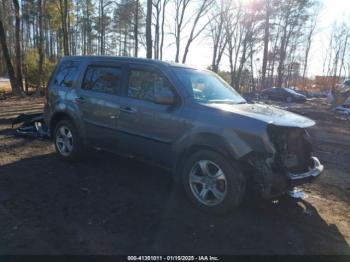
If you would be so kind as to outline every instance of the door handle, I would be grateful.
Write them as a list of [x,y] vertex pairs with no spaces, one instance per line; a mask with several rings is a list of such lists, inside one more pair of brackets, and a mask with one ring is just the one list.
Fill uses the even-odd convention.
[[86,99],[83,97],[78,97],[77,96],[76,101],[82,103],[86,103]]
[[124,107],[120,107],[120,111],[127,113],[136,113],[137,111],[137,109],[133,107],[127,106],[122,106]]

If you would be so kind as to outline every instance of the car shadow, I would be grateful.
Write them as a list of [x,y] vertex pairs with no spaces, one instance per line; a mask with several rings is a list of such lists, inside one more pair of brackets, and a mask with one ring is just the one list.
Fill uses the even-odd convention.
[[318,213],[316,208],[306,201],[294,201],[285,199],[275,203],[270,201],[252,200],[247,201],[239,208],[226,216],[214,216],[204,213],[193,206],[184,195],[183,191],[174,185],[170,176],[162,170],[133,160],[98,151],[78,163],[65,162],[54,154],[43,155],[25,159],[0,167],[0,254],[133,254],[137,253],[158,254],[321,254],[350,254],[349,247],[346,241],[335,225],[328,225]]

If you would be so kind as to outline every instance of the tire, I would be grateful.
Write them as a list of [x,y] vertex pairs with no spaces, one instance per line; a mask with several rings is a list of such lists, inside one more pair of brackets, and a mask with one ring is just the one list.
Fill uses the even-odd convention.
[[[233,161],[229,161],[221,155],[213,151],[205,150],[201,150],[191,155],[185,163],[182,174],[182,181],[186,194],[195,205],[204,211],[214,214],[223,214],[227,213],[240,205],[244,197],[246,186],[246,180],[243,174],[240,170],[237,164]],[[209,170],[204,172],[203,171],[204,169]]]
[[286,100],[289,104],[290,103],[293,102],[293,98],[289,96],[288,96]]
[[59,155],[62,158],[69,161],[74,161],[78,160],[82,157],[84,150],[84,146],[82,140],[76,127],[71,120],[65,118],[61,120],[55,125],[53,136],[53,140],[56,151]]

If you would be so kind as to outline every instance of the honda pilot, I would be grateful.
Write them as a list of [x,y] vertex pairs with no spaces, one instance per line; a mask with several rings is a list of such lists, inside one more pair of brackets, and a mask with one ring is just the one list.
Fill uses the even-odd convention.
[[249,104],[229,85],[221,78],[212,72],[176,64],[153,60],[121,57],[92,57],[78,56],[63,58],[54,71],[48,84],[45,111],[45,120],[57,152],[63,159],[77,160],[86,152],[86,148],[96,148],[136,158],[165,168],[183,188],[187,195],[197,206],[211,213],[225,213],[238,206],[249,188],[264,198],[271,198],[279,196],[296,186],[311,181],[320,175],[324,167],[314,155],[307,129],[316,123],[305,117],[270,106],[258,104]]

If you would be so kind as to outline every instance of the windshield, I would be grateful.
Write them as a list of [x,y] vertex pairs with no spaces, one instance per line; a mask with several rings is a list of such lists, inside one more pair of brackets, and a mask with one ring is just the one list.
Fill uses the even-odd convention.
[[246,101],[229,85],[222,79],[217,75],[208,71],[204,71],[192,69],[182,68],[175,68],[174,71],[176,75],[191,95],[194,100],[200,103],[220,103],[235,104],[246,103]]

